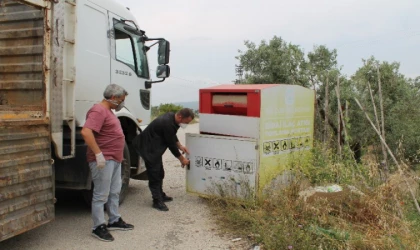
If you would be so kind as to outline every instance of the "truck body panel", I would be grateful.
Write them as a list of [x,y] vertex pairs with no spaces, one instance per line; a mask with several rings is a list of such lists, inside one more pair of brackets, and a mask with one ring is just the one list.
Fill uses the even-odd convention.
[[0,146],[0,241],[1,241],[46,223],[54,219],[54,178],[50,152],[51,139],[50,132],[49,97],[50,28],[50,16],[49,3],[45,1],[30,1],[30,5],[10,0],[1,0],[0,5]]

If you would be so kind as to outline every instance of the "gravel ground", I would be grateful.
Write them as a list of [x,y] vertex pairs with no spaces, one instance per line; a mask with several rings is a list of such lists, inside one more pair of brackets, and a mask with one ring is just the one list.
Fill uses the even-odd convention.
[[[225,236],[221,235],[205,203],[198,197],[185,193],[185,170],[181,168],[178,160],[173,157],[168,150],[164,156],[164,163],[166,174],[164,182],[164,189],[167,194],[174,197],[174,201],[167,204],[169,208],[169,212],[161,212],[151,208],[152,202],[151,195],[146,181],[131,180],[128,195],[120,208],[120,212],[124,220],[134,225],[135,229],[131,231],[111,231],[116,241],[110,242],[102,242],[90,236],[92,223],[89,210],[85,205],[79,192],[68,191],[57,193],[56,218],[53,222],[0,243],[0,250],[29,249],[37,249],[41,250],[50,249],[175,249],[190,249],[194,250],[203,249],[247,249],[239,242],[231,242],[232,236]],[[182,144],[185,140],[185,132],[198,132],[198,124],[191,124],[185,130],[179,129],[178,137]]]

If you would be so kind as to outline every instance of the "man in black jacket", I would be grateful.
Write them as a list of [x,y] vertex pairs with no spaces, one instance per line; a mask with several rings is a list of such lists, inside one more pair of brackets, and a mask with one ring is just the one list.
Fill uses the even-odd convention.
[[173,200],[173,198],[166,195],[163,191],[163,186],[164,172],[162,156],[168,147],[173,155],[180,160],[182,166],[188,165],[189,161],[179,152],[189,153],[187,148],[180,143],[176,135],[179,127],[185,128],[194,118],[194,114],[191,109],[185,108],[177,112],[178,113],[169,112],[160,116],[150,123],[145,130],[134,139],[133,144],[138,154],[142,157],[145,162],[149,183],[149,187],[152,194],[153,202],[153,207],[161,211],[167,211],[169,210],[165,203]]

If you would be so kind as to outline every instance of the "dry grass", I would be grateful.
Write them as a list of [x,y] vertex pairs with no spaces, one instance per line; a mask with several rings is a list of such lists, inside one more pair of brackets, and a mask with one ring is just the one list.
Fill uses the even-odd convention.
[[[209,202],[223,229],[244,237],[248,237],[253,241],[259,243],[263,249],[408,249],[420,249],[420,217],[416,211],[407,191],[402,178],[408,178],[409,182],[418,195],[418,179],[416,175],[402,177],[396,174],[391,176],[386,183],[378,184],[376,172],[371,170],[372,166],[358,166],[366,179],[368,183],[361,183],[359,178],[342,180],[341,186],[345,187],[342,192],[332,193],[316,193],[305,201],[298,194],[304,189],[302,183],[307,183],[308,176],[296,181],[284,190],[275,190],[266,196],[256,201],[240,201],[213,197]],[[352,166],[334,163],[328,161],[324,168],[334,168],[333,176],[335,180],[343,167],[347,168]],[[359,189],[363,194],[352,192],[344,183],[351,184]],[[328,169],[316,172],[324,176]],[[313,181],[321,178],[312,176]],[[322,184],[312,182],[313,185]]]

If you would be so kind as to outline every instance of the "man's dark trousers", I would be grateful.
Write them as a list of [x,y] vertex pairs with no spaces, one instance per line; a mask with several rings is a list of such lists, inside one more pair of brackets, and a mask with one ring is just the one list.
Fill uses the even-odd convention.
[[152,197],[154,202],[159,201],[163,201],[163,196],[164,198],[165,194],[163,191],[163,181],[165,173],[164,170],[162,159],[160,159],[154,163],[148,162],[150,161],[145,161],[146,168],[149,181],[149,188],[152,194]]

